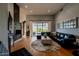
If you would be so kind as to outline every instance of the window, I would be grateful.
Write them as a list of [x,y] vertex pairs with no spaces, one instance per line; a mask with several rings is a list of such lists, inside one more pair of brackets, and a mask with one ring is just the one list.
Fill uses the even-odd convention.
[[48,30],[48,23],[46,22],[34,22],[33,21],[32,26],[33,35],[38,34],[40,34],[42,32],[47,32]]

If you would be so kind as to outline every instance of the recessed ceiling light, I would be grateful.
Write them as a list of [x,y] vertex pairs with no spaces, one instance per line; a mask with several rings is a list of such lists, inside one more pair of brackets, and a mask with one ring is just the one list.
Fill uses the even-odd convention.
[[51,12],[51,10],[48,10],[48,12]]
[[26,8],[28,8],[27,4],[25,7]]
[[32,10],[29,11],[32,13]]

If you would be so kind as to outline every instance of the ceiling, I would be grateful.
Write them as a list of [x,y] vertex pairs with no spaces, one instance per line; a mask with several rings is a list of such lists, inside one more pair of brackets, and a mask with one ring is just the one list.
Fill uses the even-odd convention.
[[60,9],[64,7],[65,3],[18,3],[19,6],[23,8],[25,8],[27,15],[52,15],[59,11]]

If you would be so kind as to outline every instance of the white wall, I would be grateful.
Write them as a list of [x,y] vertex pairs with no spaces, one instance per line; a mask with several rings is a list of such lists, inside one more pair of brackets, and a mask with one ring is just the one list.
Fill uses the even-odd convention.
[[2,41],[2,42],[7,49],[8,49],[8,33],[7,29],[8,17],[8,4],[0,4],[0,41]]
[[12,18],[14,18],[14,10],[13,3],[8,3],[8,10],[11,14]]
[[[66,20],[72,19],[73,17],[79,17],[79,4],[69,4],[65,6],[63,10],[57,14],[57,16],[56,16],[56,25],[58,22],[66,21]],[[70,33],[70,34],[78,35],[79,36],[79,27],[77,29],[56,29],[56,31],[58,31],[58,32],[63,32],[63,33]],[[78,22],[79,23],[79,22]],[[79,25],[79,24],[78,25]]]
[[20,18],[19,18],[21,23],[24,21],[26,21],[26,10],[24,8],[20,7]]

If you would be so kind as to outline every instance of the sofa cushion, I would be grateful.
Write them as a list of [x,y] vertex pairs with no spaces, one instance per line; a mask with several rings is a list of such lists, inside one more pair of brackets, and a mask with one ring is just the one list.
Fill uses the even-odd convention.
[[58,32],[56,35],[57,38],[60,38],[60,34]]
[[73,38],[75,39],[77,38],[73,35],[69,35],[69,38]]
[[63,40],[64,38],[64,34],[61,34],[60,36]]
[[64,35],[64,39],[68,39],[69,38],[68,35]]

